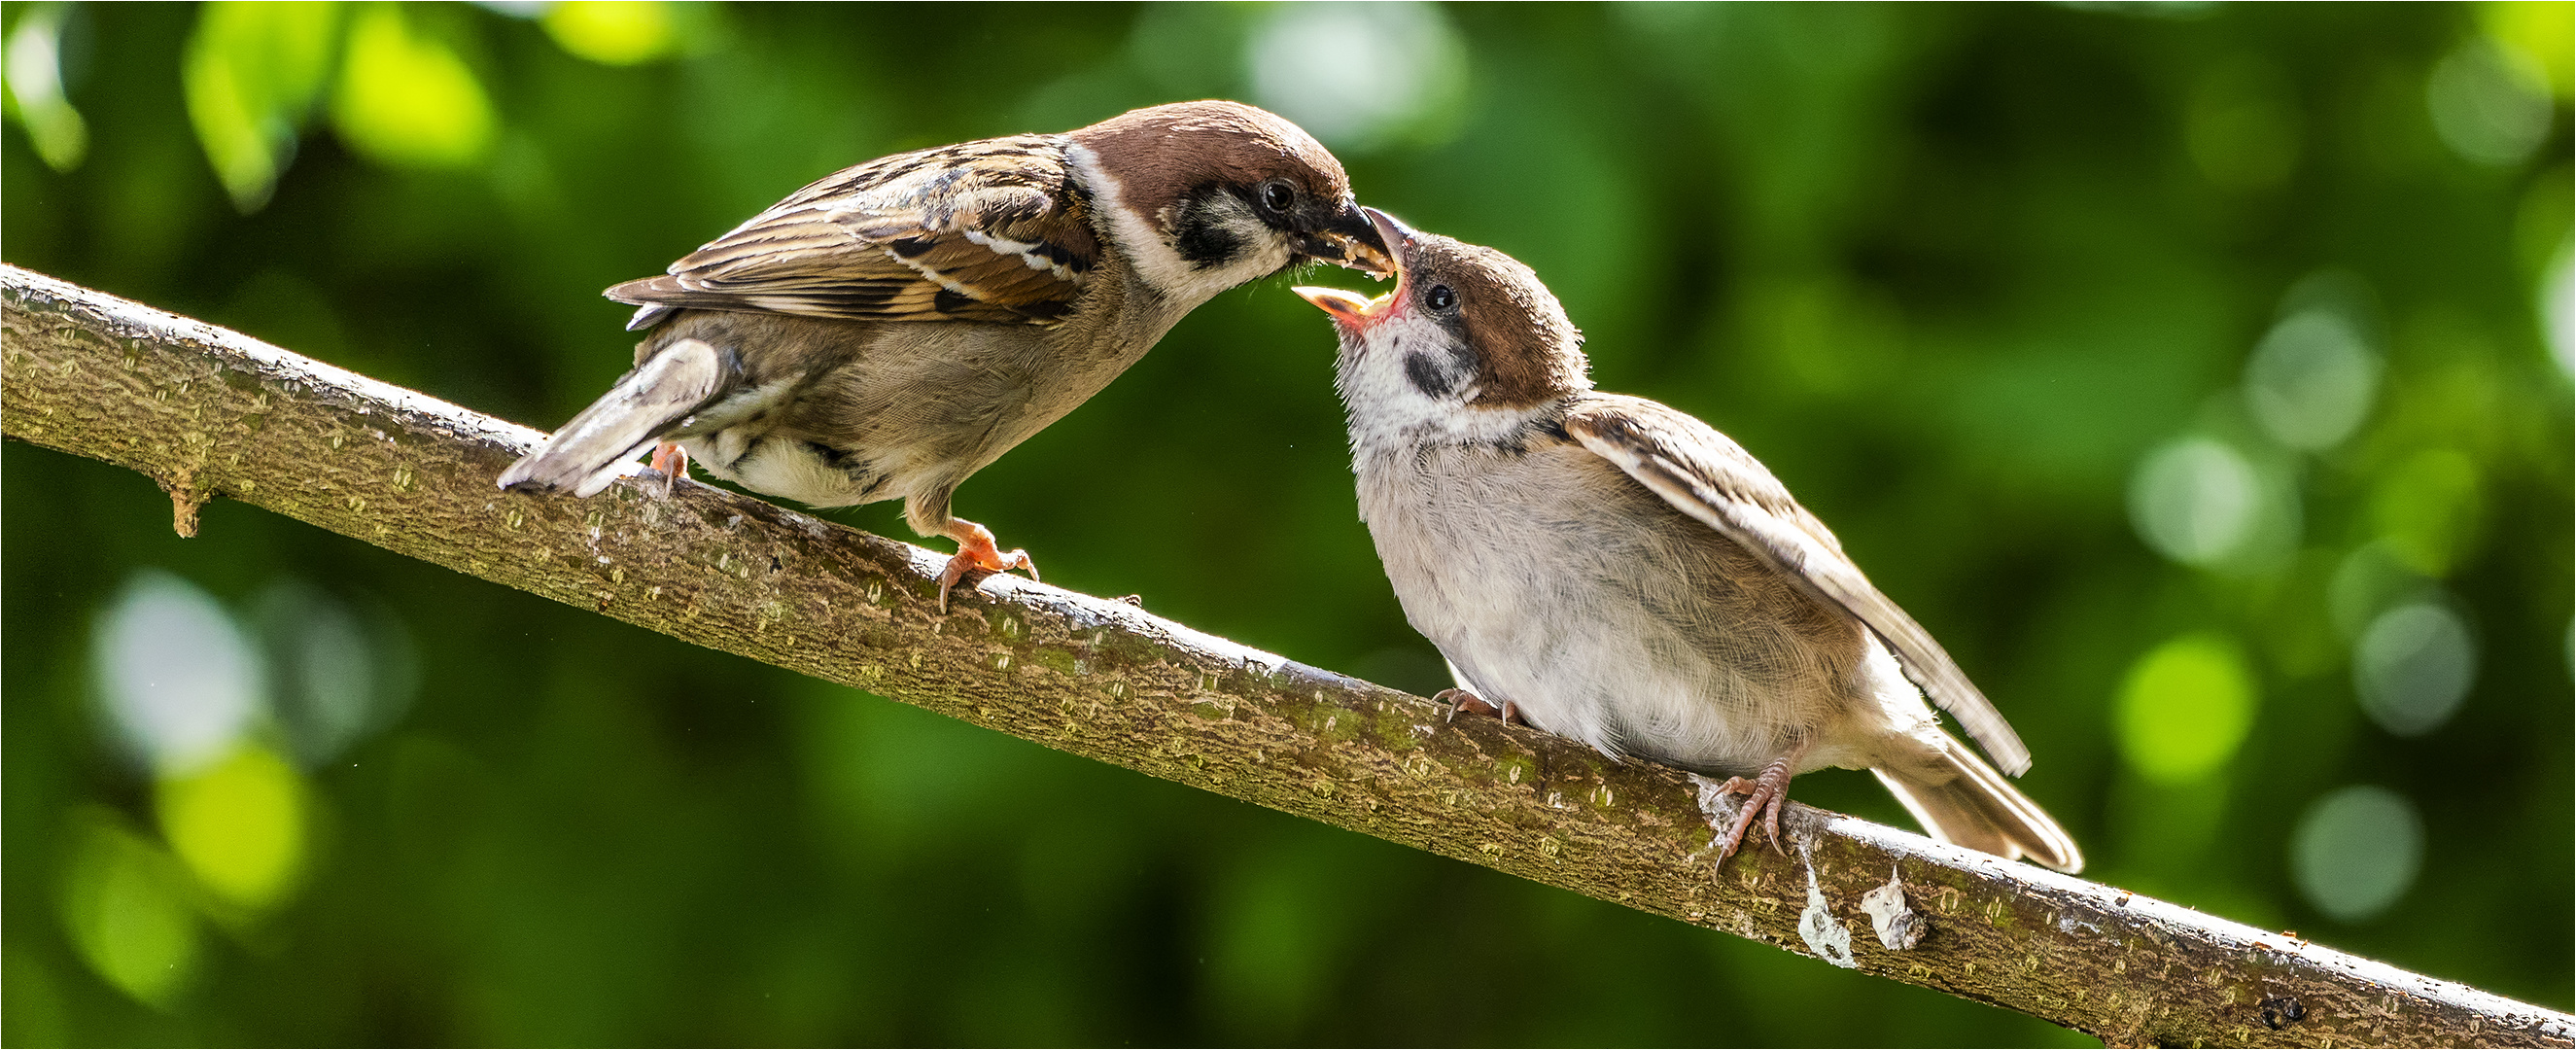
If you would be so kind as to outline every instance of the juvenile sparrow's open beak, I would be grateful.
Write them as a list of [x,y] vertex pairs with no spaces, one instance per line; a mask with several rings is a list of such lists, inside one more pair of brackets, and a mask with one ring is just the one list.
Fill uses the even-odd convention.
[[1375,208],[1360,208],[1370,225],[1372,237],[1392,251],[1386,255],[1388,270],[1397,280],[1397,287],[1373,300],[1346,290],[1313,286],[1298,286],[1292,290],[1336,319],[1355,328],[1365,328],[1379,319],[1402,296],[1407,284],[1403,257],[1410,246],[1410,228]]
[[1297,235],[1297,248],[1300,253],[1314,259],[1366,272],[1376,279],[1383,279],[1397,270],[1379,230],[1368,214],[1372,211],[1350,203],[1319,230]]
[[1365,328],[1373,319],[1377,303],[1356,293],[1340,289],[1311,286],[1297,286],[1292,291],[1333,316],[1337,320],[1356,328]]

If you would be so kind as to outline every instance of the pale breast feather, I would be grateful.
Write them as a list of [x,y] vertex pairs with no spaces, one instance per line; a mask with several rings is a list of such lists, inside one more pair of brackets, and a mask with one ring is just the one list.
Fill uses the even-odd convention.
[[1102,250],[1090,221],[1090,202],[1071,178],[1060,137],[1018,136],[887,157],[821,179],[674,264],[666,275],[620,284],[606,293],[610,298],[643,306],[633,327],[651,323],[674,308],[756,311],[859,321],[955,320],[1044,325],[1060,322],[1077,303]]
[[1870,583],[1821,522],[1799,505],[1771,473],[1732,441],[1696,418],[1647,399],[1588,393],[1565,416],[1565,429],[1584,447],[1610,461],[1672,505],[1764,558],[1818,597],[1846,609],[1889,645],[1908,677],[1955,718],[2004,771],[2017,775],[2028,769],[2030,754],[2006,721],[1924,628]]

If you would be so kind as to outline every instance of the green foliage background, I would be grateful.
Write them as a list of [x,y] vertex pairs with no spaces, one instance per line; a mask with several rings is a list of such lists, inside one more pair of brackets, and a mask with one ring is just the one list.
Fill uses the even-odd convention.
[[[1762,456],[1995,697],[2039,756],[2025,786],[2085,843],[2098,879],[2565,1010],[2571,1002],[2570,390],[2534,302],[2570,231],[2565,3],[2536,14],[2465,6],[1468,6],[1404,10],[1452,48],[1411,113],[1338,146],[1365,201],[1533,264],[1585,329],[1600,383],[1704,416]],[[2073,1043],[2063,1030],[1090,763],[457,576],[236,504],[210,506],[199,539],[172,536],[167,502],[144,477],[14,443],[5,447],[0,983],[9,1043]],[[895,150],[1083,123],[1161,100],[1256,94],[1246,52],[1292,11],[1256,6],[346,7],[293,16],[253,7],[7,5],[0,32],[52,25],[62,91],[13,42],[0,189],[7,261],[233,327],[361,372],[541,428],[563,421],[624,369],[632,339],[599,288],[648,273],[818,175]],[[1405,626],[1353,512],[1325,323],[1274,279],[1210,303],[1110,390],[967,484],[958,505],[1066,584],[1306,661],[1426,692],[1443,684],[1435,653]],[[371,625],[380,719],[326,763],[300,751],[291,709],[256,721],[242,747],[301,761],[230,766],[270,808],[185,805],[224,785],[141,762],[109,730],[90,653],[105,610],[143,569],[171,572],[255,625],[283,580]],[[2459,712],[2423,736],[2398,737],[2364,717],[2335,601],[2361,550],[2399,550],[2474,632],[2476,678]],[[2337,271],[2386,366],[2359,432],[2314,454],[2267,444],[2237,392],[2248,359],[2304,276]],[[2132,484],[2154,449],[2195,434],[2238,448],[2282,505],[2269,553],[2193,567],[2160,556],[2132,525]],[[2421,872],[2375,917],[2335,919],[2293,880],[2294,842],[2317,799],[2352,784],[2386,787],[2421,815]],[[2440,63],[2495,45],[2539,71],[2546,132],[2523,156],[2471,160],[2440,125]],[[219,861],[259,819],[286,820],[283,868],[222,893]],[[1798,782],[1803,800],[1907,824],[1868,777],[1824,772]],[[836,515],[908,539],[892,505]]]

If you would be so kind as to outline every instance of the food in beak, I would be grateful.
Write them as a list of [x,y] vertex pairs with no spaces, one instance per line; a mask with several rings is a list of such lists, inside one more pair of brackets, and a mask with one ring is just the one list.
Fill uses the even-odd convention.
[[1396,265],[1387,252],[1375,239],[1375,234],[1357,234],[1336,230],[1323,230],[1299,236],[1299,251],[1313,260],[1337,264],[1367,273],[1372,279],[1383,280],[1395,272]]
[[1386,245],[1386,252],[1378,252],[1376,246],[1356,237],[1346,237],[1359,248],[1386,264],[1386,273],[1369,273],[1380,281],[1396,277],[1396,285],[1377,299],[1369,299],[1356,291],[1306,286],[1291,289],[1339,322],[1363,329],[1379,321],[1404,293],[1404,247],[1415,241],[1412,227],[1376,208],[1360,208],[1370,224],[1378,229],[1378,241]]
[[1380,254],[1364,241],[1351,237],[1352,242],[1388,264],[1387,273],[1372,273],[1378,280],[1390,275],[1397,279],[1397,287],[1374,299],[1370,299],[1346,290],[1301,285],[1291,290],[1344,323],[1362,329],[1381,318],[1407,287],[1402,257],[1411,240],[1411,230],[1398,220],[1374,208],[1363,207],[1362,211],[1370,220],[1387,251]]

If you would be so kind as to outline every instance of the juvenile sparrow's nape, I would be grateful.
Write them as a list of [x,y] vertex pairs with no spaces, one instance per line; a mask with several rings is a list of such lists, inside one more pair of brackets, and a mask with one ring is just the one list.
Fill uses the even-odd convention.
[[1650,400],[1593,392],[1579,333],[1530,269],[1494,250],[1411,230],[1369,211],[1399,266],[1395,290],[1375,299],[1325,287],[1296,290],[1333,316],[1341,340],[1335,382],[1345,404],[1361,513],[1410,622],[1445,654],[1475,709],[1507,712],[1601,750],[1729,778],[1725,790],[1749,796],[1721,848],[1730,857],[1757,822],[1779,843],[1778,816],[1793,775],[1826,766],[1870,769],[1936,839],[2073,872],[2083,866],[2079,848],[2051,817],[1940,726],[1926,693],[2008,772],[2024,772],[2030,755],[2007,723],[1926,631],[1870,584],[1829,531],[1742,447],[1695,418]]
[[1010,136],[891,156],[839,172],[801,190],[654,277],[612,287],[608,297],[640,306],[629,328],[649,330],[629,374],[499,479],[501,488],[596,495],[649,447],[666,492],[693,457],[713,476],[823,508],[902,498],[910,527],[960,544],[941,577],[941,603],[967,573],[1034,568],[1024,551],[1001,552],[987,529],[951,514],[951,494],[971,474],[1083,402],[1143,356],[1178,319],[1219,292],[1311,260],[1379,273],[1394,269],[1375,228],[1353,199],[1340,162],[1293,123],[1248,105],[1208,101],[1143,108],[1067,134]]

